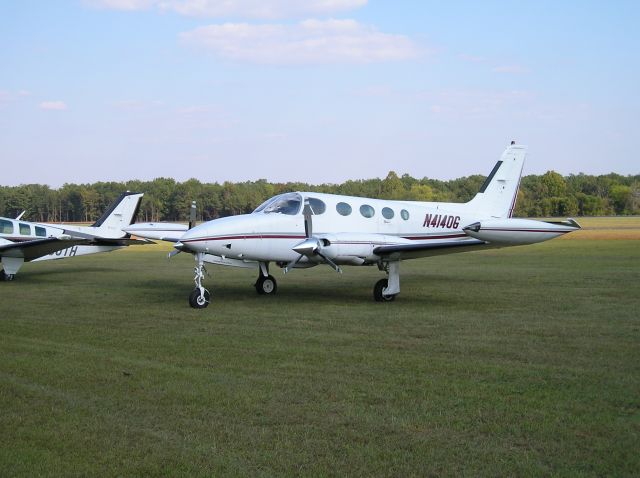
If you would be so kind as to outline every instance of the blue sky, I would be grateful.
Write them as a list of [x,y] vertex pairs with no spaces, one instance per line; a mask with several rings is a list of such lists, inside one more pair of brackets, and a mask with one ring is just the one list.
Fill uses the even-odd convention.
[[4,170],[0,184],[42,183],[57,187],[64,183],[173,177],[180,181],[193,177],[209,182],[253,180],[327,182],[385,176],[389,170],[418,177],[451,178],[480,173],[487,174],[511,138],[530,147],[524,174],[540,174],[552,169],[562,173],[640,173],[634,141],[640,131],[640,32],[640,2],[541,1],[519,2],[496,1],[254,0],[0,0],[0,159]]

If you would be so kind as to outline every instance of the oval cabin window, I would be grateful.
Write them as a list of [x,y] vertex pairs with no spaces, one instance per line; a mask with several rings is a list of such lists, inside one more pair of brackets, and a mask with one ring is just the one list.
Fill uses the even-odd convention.
[[383,217],[386,219],[392,219],[394,216],[394,212],[391,208],[385,207],[381,210]]
[[343,216],[349,216],[352,212],[352,207],[348,204],[344,202],[340,202],[336,205],[336,209],[339,214]]
[[366,218],[371,218],[375,215],[375,211],[373,207],[365,204],[360,207],[360,213]]

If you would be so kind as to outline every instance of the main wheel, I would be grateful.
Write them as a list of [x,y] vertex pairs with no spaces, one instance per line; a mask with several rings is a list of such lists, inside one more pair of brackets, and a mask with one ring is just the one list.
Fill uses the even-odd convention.
[[255,286],[257,293],[263,295],[274,295],[277,291],[277,283],[274,277],[270,275],[265,277],[261,275],[256,281]]
[[380,279],[375,285],[373,291],[374,301],[381,302],[392,301],[395,299],[395,295],[384,295],[383,290],[388,287],[388,279]]
[[189,303],[192,308],[200,309],[205,308],[209,305],[210,299],[210,292],[205,289],[204,292],[204,296],[200,295],[200,290],[197,288],[190,293],[189,298]]
[[0,281],[11,281],[14,279],[15,275],[13,274],[8,274],[3,270],[1,271],[0,272]]

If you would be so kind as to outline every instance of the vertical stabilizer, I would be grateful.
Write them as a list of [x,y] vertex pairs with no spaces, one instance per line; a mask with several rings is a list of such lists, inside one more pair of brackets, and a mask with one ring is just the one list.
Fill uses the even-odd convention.
[[526,155],[526,146],[512,144],[503,153],[478,193],[468,204],[470,209],[483,216],[495,218],[507,218],[512,217],[515,206],[521,175]]
[[121,230],[134,223],[138,212],[143,193],[139,193],[125,192],[118,198],[92,226],[97,229],[96,234],[105,237],[111,237],[113,238],[122,237],[127,234]]

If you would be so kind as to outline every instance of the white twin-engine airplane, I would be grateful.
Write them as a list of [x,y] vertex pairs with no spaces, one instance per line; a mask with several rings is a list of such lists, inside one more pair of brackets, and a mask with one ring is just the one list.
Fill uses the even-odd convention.
[[60,224],[41,224],[21,220],[22,213],[17,219],[0,218],[0,257],[3,269],[0,273],[0,280],[12,280],[24,262],[31,262],[66,258],[102,252],[107,252],[133,244],[144,244],[150,241],[131,239],[128,233],[123,232],[123,228],[132,224],[137,214],[143,194],[125,192],[110,206],[100,219],[91,226],[80,226]]
[[481,249],[538,243],[581,228],[573,219],[562,222],[548,222],[512,218],[526,151],[525,147],[513,143],[505,151],[476,196],[467,203],[450,203],[397,201],[305,192],[286,193],[267,200],[250,214],[215,219],[192,228],[175,224],[150,223],[134,225],[124,230],[138,236],[175,242],[175,250],[193,253],[197,264],[195,268],[195,288],[188,298],[193,308],[205,308],[210,300],[210,292],[202,286],[204,263],[257,268],[259,272],[255,287],[259,294],[275,294],[277,289],[276,280],[269,273],[269,263],[274,263],[288,272],[294,269],[326,264],[340,273],[343,265],[375,265],[388,276],[375,283],[373,294],[376,301],[392,301],[400,291],[400,262],[404,260]]

